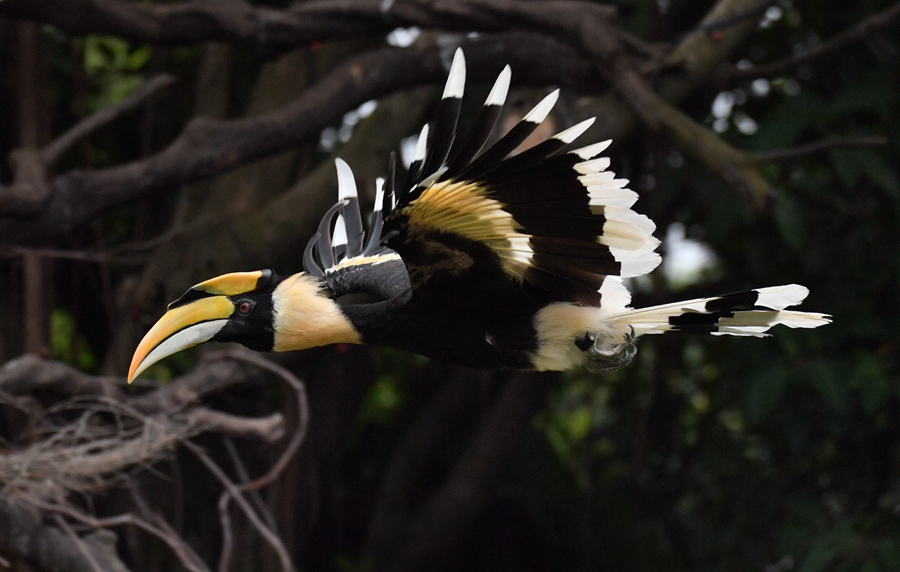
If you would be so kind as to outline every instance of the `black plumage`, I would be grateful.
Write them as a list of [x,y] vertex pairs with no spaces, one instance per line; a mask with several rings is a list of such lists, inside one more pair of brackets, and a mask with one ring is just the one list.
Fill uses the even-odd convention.
[[259,350],[285,351],[333,343],[368,343],[396,347],[472,367],[565,370],[582,364],[593,371],[609,371],[627,364],[635,354],[635,340],[642,335],[676,331],[681,332],[759,336],[775,324],[807,328],[829,323],[829,316],[785,310],[806,298],[803,286],[788,285],[634,310],[622,279],[648,273],[660,263],[652,221],[631,209],[638,196],[606,169],[610,160],[600,157],[609,141],[571,150],[570,146],[594,121],[586,120],[519,154],[514,152],[548,115],[558,95],[553,91],[491,147],[483,149],[497,123],[509,87],[510,69],[502,71],[469,135],[459,138],[456,133],[465,76],[463,53],[456,52],[432,134],[424,127],[404,184],[397,184],[396,155],[391,153],[386,181],[379,181],[375,209],[366,238],[353,174],[346,162],[337,159],[339,202],[327,211],[302,255],[305,272],[282,278],[271,271],[227,274],[197,285],[175,303],[145,337],[134,354],[129,380],[166,355],[208,340],[235,341]]

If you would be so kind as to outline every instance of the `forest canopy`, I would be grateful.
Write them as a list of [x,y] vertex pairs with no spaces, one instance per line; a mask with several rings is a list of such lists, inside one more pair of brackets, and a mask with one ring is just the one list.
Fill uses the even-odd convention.
[[[368,570],[886,571],[900,569],[900,296],[900,44],[900,2],[800,0],[637,1],[543,0],[222,0],[0,0],[0,252],[0,440],[0,562],[17,570],[89,571]],[[665,263],[655,273],[630,282],[636,307],[795,282],[811,289],[803,308],[833,315],[833,325],[810,331],[778,328],[766,339],[675,336],[642,338],[633,364],[612,374],[482,371],[447,365],[393,349],[340,345],[270,356],[222,345],[182,352],[151,367],[134,385],[124,383],[133,350],[151,325],[187,287],[221,273],[272,268],[284,275],[301,270],[304,246],[337,196],[336,156],[353,166],[366,213],[394,150],[408,163],[420,127],[432,119],[456,48],[464,49],[469,79],[460,122],[469,127],[502,67],[512,66],[512,89],[500,123],[507,129],[552,89],[562,89],[544,138],[596,115],[582,141],[610,140],[611,168],[641,195],[635,208],[655,221]]]

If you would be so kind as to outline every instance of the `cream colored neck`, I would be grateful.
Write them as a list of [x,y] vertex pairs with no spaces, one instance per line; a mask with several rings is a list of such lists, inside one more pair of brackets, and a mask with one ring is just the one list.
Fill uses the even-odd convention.
[[325,295],[318,279],[303,272],[289,277],[279,284],[273,293],[274,325],[275,329],[273,350],[278,352],[296,350],[336,343],[362,343],[361,336],[336,303]]

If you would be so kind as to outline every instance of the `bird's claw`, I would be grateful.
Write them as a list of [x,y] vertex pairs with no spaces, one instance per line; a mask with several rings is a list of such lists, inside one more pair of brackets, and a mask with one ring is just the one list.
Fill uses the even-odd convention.
[[599,336],[595,338],[592,345],[586,351],[589,359],[585,361],[585,368],[594,373],[610,373],[618,370],[630,364],[636,354],[637,348],[635,338],[635,331],[633,326],[629,326],[631,332],[624,334],[624,342],[611,346],[604,344],[605,340]]

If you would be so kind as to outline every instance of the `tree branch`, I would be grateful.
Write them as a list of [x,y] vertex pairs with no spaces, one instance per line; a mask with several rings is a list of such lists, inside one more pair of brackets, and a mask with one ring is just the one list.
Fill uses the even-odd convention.
[[45,166],[49,166],[56,162],[62,154],[79,140],[119,117],[122,113],[138,106],[157,92],[175,83],[175,78],[168,74],[159,74],[146,81],[130,95],[118,103],[106,107],[83,119],[69,129],[40,151],[40,157]]
[[701,161],[718,174],[743,198],[755,209],[763,208],[771,191],[768,183],[759,172],[752,158],[732,147],[721,138],[660,97],[632,70],[617,62],[610,78],[620,97],[627,100],[632,108],[647,126],[668,136],[676,146],[687,154]]
[[244,0],[198,0],[168,4],[150,4],[109,0],[6,0],[0,3],[0,16],[38,20],[75,34],[111,34],[134,41],[158,44],[179,44],[214,40],[239,41],[255,44],[262,48],[284,49],[335,38],[354,38],[384,34],[397,27],[410,26],[460,31],[497,31],[509,28],[509,18],[536,11],[544,12],[593,14],[608,19],[616,14],[615,8],[578,0],[517,2],[510,0],[462,0],[451,2],[436,2],[429,0],[395,0],[391,2],[380,0],[324,0],[304,2],[283,10],[254,6]]
[[[769,185],[758,171],[753,161],[712,132],[672,105],[652,88],[638,73],[635,66],[615,45],[611,45],[608,35],[603,33],[601,24],[585,19],[561,24],[559,31],[574,32],[576,40],[584,51],[603,64],[603,69],[615,92],[649,128],[662,132],[669,137],[678,148],[701,161],[718,174],[743,198],[755,209],[762,208],[770,191]],[[757,0],[721,0],[706,16],[698,29],[712,22],[719,22],[735,16],[742,25],[732,21],[728,34],[728,42],[732,44],[748,30],[745,14],[762,4]],[[700,31],[687,36],[682,42],[695,42]],[[681,64],[689,66],[691,59],[684,59]],[[685,57],[683,50],[677,50],[681,57]]]
[[[383,49],[357,56],[340,66],[293,102],[275,111],[257,116],[228,121],[195,117],[169,147],[148,159],[116,167],[93,171],[74,170],[53,180],[51,197],[37,216],[26,220],[16,218],[0,222],[0,239],[9,242],[28,242],[60,235],[89,220],[105,209],[140,197],[153,196],[172,188],[218,175],[245,163],[318,136],[323,128],[339,122],[344,113],[367,101],[395,91],[429,83],[438,83],[446,79],[445,58],[455,46],[430,45],[405,49]],[[493,80],[503,63],[511,63],[517,69],[516,78],[519,83],[539,85],[557,84],[581,90],[595,91],[602,85],[588,63],[567,45],[534,35],[511,34],[496,38],[461,38],[460,43],[465,46],[470,76],[475,80]]]
[[789,161],[836,148],[868,147],[888,145],[889,141],[887,137],[881,136],[868,136],[864,137],[835,137],[792,148],[753,153],[748,157],[757,163],[768,162]]
[[96,569],[85,555],[84,550],[89,551],[91,557],[102,569],[112,572],[127,572],[127,569],[117,556],[114,549],[115,537],[111,532],[105,531],[99,535],[90,535],[81,540],[81,548],[69,537],[57,528],[43,524],[37,512],[21,503],[12,501],[6,498],[0,498],[0,548],[7,554],[13,554],[34,564],[41,569],[62,572],[96,572]]
[[832,39],[801,54],[765,65],[742,69],[732,66],[725,67],[720,73],[723,80],[752,79],[762,77],[772,77],[789,71],[801,64],[810,62],[827,57],[857,42],[864,40],[874,32],[894,24],[900,19],[900,1],[889,8],[864,20],[842,32]]
[[124,394],[118,386],[124,381],[120,378],[92,376],[64,364],[31,355],[27,355],[11,360],[0,367],[0,391],[18,396],[45,390],[61,398],[67,398],[86,395],[103,396],[117,400],[124,400]]
[[198,458],[225,488],[257,530],[278,555],[282,568],[286,572],[293,572],[294,568],[291,558],[278,535],[262,522],[260,518],[243,495],[237,485],[232,482],[224,472],[205,452],[202,448],[189,441],[182,443]]
[[98,518],[67,505],[43,501],[39,499],[29,499],[28,503],[44,511],[65,515],[74,520],[97,529],[106,529],[116,526],[134,526],[158,538],[167,544],[178,557],[184,567],[191,572],[210,572],[209,570],[192,549],[179,537],[143,519],[129,513],[103,518]]

